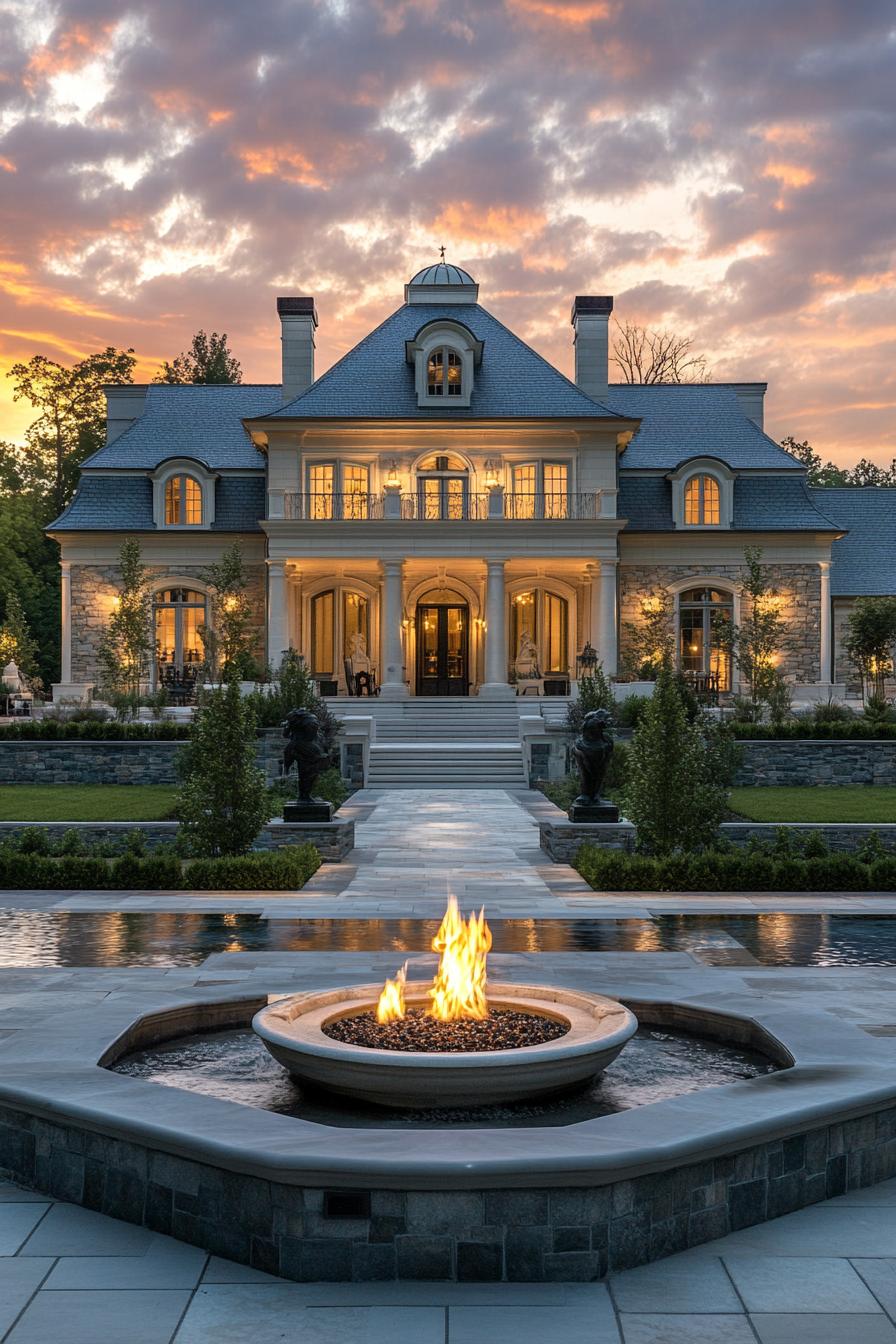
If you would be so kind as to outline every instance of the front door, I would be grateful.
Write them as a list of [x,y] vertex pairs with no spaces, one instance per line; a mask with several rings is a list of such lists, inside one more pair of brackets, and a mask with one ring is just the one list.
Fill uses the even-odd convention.
[[468,670],[468,607],[464,605],[421,605],[417,609],[417,694],[433,696],[466,695],[469,687]]

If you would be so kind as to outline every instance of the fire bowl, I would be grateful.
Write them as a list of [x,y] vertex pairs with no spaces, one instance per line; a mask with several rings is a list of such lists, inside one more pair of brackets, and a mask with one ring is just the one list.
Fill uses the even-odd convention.
[[[557,1019],[568,1028],[558,1039],[518,1048],[470,1052],[418,1052],[373,1048],[345,1043],[324,1034],[323,1028],[337,1020],[374,1010],[382,987],[369,985],[292,996],[274,1002],[256,1014],[251,1025],[275,1059],[299,1081],[344,1096],[388,1107],[419,1108],[490,1105],[546,1096],[587,1082],[610,1065],[638,1028],[634,1014],[616,1001],[598,995],[552,987],[502,984],[489,994],[489,1006]],[[427,1006],[425,988],[406,987],[407,1008]]]

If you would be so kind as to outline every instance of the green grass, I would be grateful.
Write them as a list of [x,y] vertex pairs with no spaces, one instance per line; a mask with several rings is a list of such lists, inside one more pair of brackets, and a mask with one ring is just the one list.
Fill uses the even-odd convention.
[[162,785],[38,785],[0,785],[0,821],[149,821],[170,819],[173,812],[177,791],[176,786]]
[[740,787],[731,789],[730,804],[732,811],[747,819],[760,822],[834,822],[881,823],[896,822],[896,786],[870,786],[816,787],[806,786]]

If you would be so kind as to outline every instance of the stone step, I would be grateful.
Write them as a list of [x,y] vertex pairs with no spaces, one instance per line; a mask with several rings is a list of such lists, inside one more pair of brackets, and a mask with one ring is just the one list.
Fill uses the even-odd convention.
[[524,774],[522,750],[519,742],[466,742],[456,740],[450,744],[434,742],[409,742],[371,746],[367,785],[372,788],[442,786],[466,788],[487,787],[524,787],[526,782]]

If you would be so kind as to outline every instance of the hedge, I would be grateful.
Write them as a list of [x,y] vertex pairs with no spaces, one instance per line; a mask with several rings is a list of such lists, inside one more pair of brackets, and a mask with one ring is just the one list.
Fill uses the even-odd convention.
[[148,856],[126,853],[112,860],[92,855],[70,855],[52,856],[4,847],[0,852],[0,890],[48,889],[145,890],[295,890],[303,887],[320,865],[320,855],[312,844],[304,843],[268,853],[254,853],[238,857],[182,861],[174,854],[156,853]]
[[745,851],[708,850],[696,853],[653,857],[604,849],[584,843],[576,855],[575,866],[591,887],[597,890],[622,891],[812,891],[896,891],[896,856],[879,857],[868,863],[850,854],[832,853],[823,857],[789,857]]
[[0,726],[0,740],[53,740],[124,741],[185,740],[190,737],[190,725],[165,720],[151,723],[83,720],[75,720],[66,722],[49,719],[36,719]]
[[729,721],[726,725],[737,740],[896,740],[896,722],[871,722],[866,720],[817,722],[808,718],[774,725],[768,724],[757,724],[741,721]]

